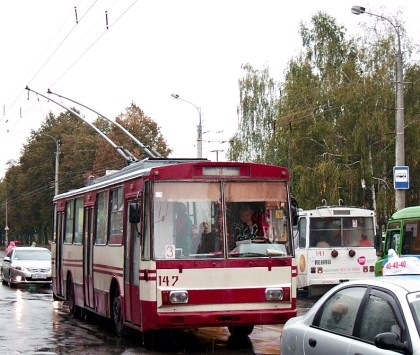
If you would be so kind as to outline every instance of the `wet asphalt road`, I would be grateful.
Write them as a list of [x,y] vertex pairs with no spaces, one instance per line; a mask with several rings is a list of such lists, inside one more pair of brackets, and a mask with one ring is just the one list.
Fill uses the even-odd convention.
[[[69,313],[66,303],[53,300],[51,287],[30,286],[11,288],[5,285],[0,285],[0,354],[4,355],[13,354],[97,354],[105,355],[118,354],[253,354],[280,354],[279,347],[279,342],[282,325],[267,326],[256,326],[248,339],[238,341],[230,337],[227,328],[202,328],[180,332],[171,339],[166,339],[158,342],[153,350],[145,349],[142,344],[141,334],[133,330],[126,339],[116,337],[112,325],[106,320],[92,315],[83,320],[74,319]],[[313,304],[313,300],[301,299],[298,302],[298,314],[303,314]],[[0,261],[4,256],[4,252],[0,251]]]

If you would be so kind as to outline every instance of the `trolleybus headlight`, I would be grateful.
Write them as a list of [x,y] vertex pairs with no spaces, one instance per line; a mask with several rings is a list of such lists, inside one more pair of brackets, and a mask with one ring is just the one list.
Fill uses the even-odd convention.
[[267,301],[279,300],[283,300],[284,293],[283,288],[267,288],[265,291],[265,297]]
[[170,303],[188,303],[189,296],[187,291],[172,291],[169,293],[169,297]]

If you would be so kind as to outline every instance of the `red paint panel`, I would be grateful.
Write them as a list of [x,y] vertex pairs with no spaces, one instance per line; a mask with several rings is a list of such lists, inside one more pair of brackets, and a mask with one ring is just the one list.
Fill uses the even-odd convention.
[[[292,258],[290,257],[288,258],[278,258],[254,259],[250,258],[246,259],[238,259],[238,258],[226,260],[227,259],[215,260],[217,259],[211,260],[156,260],[156,269],[179,269],[180,265],[184,269],[213,268],[235,268],[258,267],[267,267],[267,269],[275,267],[281,267],[292,266]],[[149,269],[149,273],[151,272]]]
[[63,266],[70,267],[78,268],[82,268],[83,266],[83,264],[75,262],[74,263],[72,262],[63,262]]
[[104,275],[114,275],[119,277],[123,277],[123,273],[122,272],[118,272],[108,271],[100,269],[98,269],[94,267],[93,270],[94,273],[96,273]]
[[293,300],[291,309],[281,310],[235,311],[222,312],[200,312],[188,313],[184,312],[174,313],[160,313],[156,315],[156,303],[143,301],[142,304],[142,330],[159,329],[185,328],[198,327],[214,327],[244,325],[269,324],[275,324],[284,323],[289,319],[296,316],[296,299]]
[[94,264],[93,267],[93,272],[96,273],[106,275],[113,275],[121,277],[123,277],[123,267],[116,267],[108,265],[98,264]]
[[[247,178],[276,179],[284,179],[285,181],[289,180],[289,173],[287,169],[283,167],[259,164],[257,163],[220,162],[199,162],[194,164],[186,163],[176,164],[153,168],[150,172],[150,178],[154,180],[169,179],[185,179],[198,178],[197,174],[204,166],[209,167],[239,167],[240,171],[240,177]],[[218,176],[217,179],[223,180],[224,178],[228,180],[232,178],[231,176]],[[209,180],[209,176],[203,176],[203,179]]]
[[112,270],[121,271],[121,272],[123,271],[123,267],[119,267],[108,265],[102,264],[98,264],[96,263],[92,266],[99,268]]
[[[254,303],[259,302],[268,302],[265,297],[265,293],[266,287],[262,288],[255,288],[251,289],[247,288],[241,289],[221,289],[201,290],[187,290],[189,295],[188,305],[220,304]],[[286,300],[284,301],[269,301],[272,302],[290,302],[290,300]]]
[[94,291],[95,297],[95,308],[96,312],[100,314],[105,316],[110,317],[109,293],[95,289]]

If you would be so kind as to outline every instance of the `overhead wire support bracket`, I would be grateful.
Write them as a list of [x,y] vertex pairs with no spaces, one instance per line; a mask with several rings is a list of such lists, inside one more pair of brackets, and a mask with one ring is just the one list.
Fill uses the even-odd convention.
[[79,114],[73,110],[55,101],[50,98],[31,89],[27,86],[26,85],[25,89],[28,90],[28,96],[30,91],[34,92],[36,94],[45,98],[50,101],[67,110],[72,113],[77,117],[87,124],[93,129],[113,147],[124,159],[128,165],[131,163],[138,161],[138,160],[135,156],[128,152],[123,150],[120,146],[118,146],[111,140],[102,132],[95,126],[91,123],[86,120]]
[[81,103],[53,92],[49,89],[48,88],[47,93],[50,94],[55,95],[61,98],[63,98],[74,103],[83,107],[95,113],[108,121],[116,126],[130,138],[141,148],[145,151],[150,158],[163,158],[163,156],[154,149],[154,148],[146,146],[143,144],[133,135],[121,125],[117,122],[110,119],[98,112],[92,109]]
[[76,6],[74,7],[75,13],[76,24],[78,24],[78,18],[77,11],[77,7]]

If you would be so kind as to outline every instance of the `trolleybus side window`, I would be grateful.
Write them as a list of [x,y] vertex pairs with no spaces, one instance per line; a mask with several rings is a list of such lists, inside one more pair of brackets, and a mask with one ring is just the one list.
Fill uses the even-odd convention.
[[298,226],[298,239],[299,237],[298,244],[299,248],[305,248],[306,246],[306,234],[307,222],[306,217],[302,217],[299,221]]
[[83,233],[83,227],[84,205],[84,201],[83,197],[76,199],[75,204],[74,223],[75,227],[74,234],[74,238],[73,243],[76,244],[80,244],[82,243]]
[[116,245],[121,245],[123,237],[123,220],[124,200],[123,187],[110,191],[109,222],[109,244]]
[[105,245],[107,240],[107,217],[106,219],[108,209],[107,196],[107,190],[97,194],[96,218],[96,235],[95,244]]
[[64,243],[68,244],[72,243],[74,227],[74,200],[71,200],[66,202],[66,211],[65,234],[65,238]]
[[310,226],[310,247],[316,247],[318,242],[322,239],[330,245],[335,247],[362,246],[373,246],[374,242],[374,227],[372,218],[368,217],[340,217],[336,218],[328,217],[324,217],[320,218],[312,218]]
[[401,254],[420,254],[420,247],[419,228],[420,220],[408,220],[404,222],[404,232],[402,244],[402,249]]

